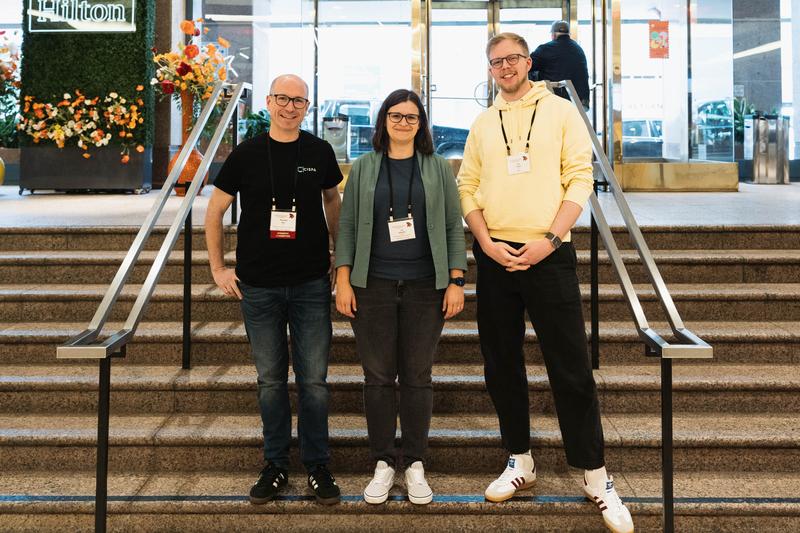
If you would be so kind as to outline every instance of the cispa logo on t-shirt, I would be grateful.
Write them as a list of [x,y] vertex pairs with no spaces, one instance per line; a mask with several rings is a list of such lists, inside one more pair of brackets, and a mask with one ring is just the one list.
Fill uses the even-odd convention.
[[297,172],[299,173],[312,172],[317,172],[317,169],[313,167],[308,167],[298,166],[297,168]]

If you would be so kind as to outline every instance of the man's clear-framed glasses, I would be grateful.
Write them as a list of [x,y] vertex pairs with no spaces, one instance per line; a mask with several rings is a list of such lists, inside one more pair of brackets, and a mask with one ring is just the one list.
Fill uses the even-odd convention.
[[287,95],[281,94],[273,94],[269,96],[271,96],[280,107],[286,107],[289,103],[291,101],[295,109],[303,109],[307,107],[309,103],[308,99],[301,97],[291,97]]
[[521,59],[526,59],[528,56],[521,54],[511,54],[505,57],[497,58],[493,59],[489,61],[490,66],[494,69],[498,69],[502,68],[504,60],[509,66],[516,66]]
[[404,114],[395,112],[387,113],[388,120],[394,123],[400,123],[405,118],[407,125],[416,125],[419,121],[419,114]]

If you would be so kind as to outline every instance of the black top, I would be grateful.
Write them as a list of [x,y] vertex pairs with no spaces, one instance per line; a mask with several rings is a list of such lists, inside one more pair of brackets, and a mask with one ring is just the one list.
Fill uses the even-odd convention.
[[[214,186],[231,195],[240,194],[241,216],[237,231],[236,274],[246,284],[258,287],[292,286],[323,276],[330,267],[328,232],[323,210],[321,191],[337,186],[343,178],[331,146],[326,142],[302,130],[297,141],[284,143],[269,139],[273,165],[269,164],[266,133],[243,142],[229,155],[214,182]],[[272,190],[269,173],[270,167],[274,169],[277,209],[290,209],[295,194],[298,218],[295,239],[271,239],[269,230]],[[295,168],[297,177],[296,192],[294,188]]]
[[[529,76],[532,80],[541,80],[554,81],[571,80],[577,92],[580,99],[584,104],[588,104],[589,98],[588,73],[586,57],[580,45],[567,35],[562,35],[556,39],[541,45],[531,54],[532,66]],[[565,91],[556,91],[559,96],[569,99]]]
[[[369,272],[369,276],[392,280],[413,280],[436,276],[427,229],[425,193],[416,158],[392,159],[384,156],[379,174],[374,196],[373,225]],[[411,201],[415,235],[415,239],[391,242],[388,229],[390,188],[386,164],[391,165],[394,219],[404,218],[408,216],[408,199],[409,185],[413,175]]]

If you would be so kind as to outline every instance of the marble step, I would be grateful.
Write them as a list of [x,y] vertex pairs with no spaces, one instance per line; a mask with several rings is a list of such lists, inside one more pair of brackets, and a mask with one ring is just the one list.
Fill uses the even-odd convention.
[[[251,505],[246,496],[258,472],[215,471],[143,474],[134,472],[113,473],[109,476],[108,531],[263,531],[267,529],[306,531],[325,523],[328,530],[405,532],[409,530],[472,531],[487,529],[557,533],[565,531],[607,532],[596,508],[583,497],[579,489],[582,474],[578,470],[556,471],[539,468],[536,486],[499,505],[484,501],[483,492],[493,474],[471,475],[429,472],[426,477],[434,491],[434,502],[421,508],[406,501],[402,474],[398,475],[387,504],[376,506],[364,503],[361,494],[370,477],[370,473],[334,473],[342,492],[342,503],[331,507],[315,504],[300,470],[290,471],[288,488],[274,503]],[[799,474],[720,471],[675,472],[675,530],[690,533],[733,533],[761,531],[795,531],[800,529],[800,503],[796,496],[800,487]],[[85,471],[57,472],[42,470],[1,476],[0,481],[0,506],[4,531],[60,530],[93,532],[94,473]],[[632,514],[637,532],[661,531],[661,484],[658,472],[613,472],[616,488]]]
[[[800,279],[800,249],[760,250],[654,250],[652,256],[667,284],[682,283],[792,283]],[[0,284],[40,284],[45,282],[59,284],[110,284],[126,253],[114,251],[58,251],[0,251]],[[183,251],[174,251],[170,256],[159,281],[166,284],[183,283]],[[206,251],[195,251],[192,256],[192,279],[194,283],[212,284]],[[621,253],[633,283],[648,283],[648,277],[639,262],[637,253],[632,250],[625,250]],[[129,283],[143,283],[157,253],[153,251],[143,251],[129,279]],[[617,283],[618,279],[605,253],[600,252],[599,277],[600,283]],[[586,283],[590,278],[590,253],[582,249],[578,254],[578,278]],[[472,284],[475,280],[475,266],[471,250],[468,254],[469,269],[466,280]],[[225,256],[226,263],[233,266],[236,252],[228,252]]]
[[[800,361],[800,322],[784,321],[694,321],[685,323],[688,328],[714,347],[714,361],[721,363],[758,363],[791,364]],[[44,364],[55,363],[56,346],[87,328],[88,320],[79,322],[38,322],[0,323],[0,361],[4,363]],[[192,322],[192,364],[248,364],[251,359],[243,325],[240,321]],[[133,342],[127,347],[127,356],[117,364],[173,364],[176,368],[181,365],[182,327],[181,322],[141,322]],[[644,356],[644,347],[632,322],[602,321],[600,325],[600,348],[601,364],[656,364],[657,360]],[[436,353],[436,361],[441,364],[462,363],[482,364],[477,326],[474,321],[451,320],[446,322]],[[357,363],[354,339],[349,323],[334,321],[331,363]],[[527,327],[525,352],[529,364],[543,364],[534,329]],[[668,324],[653,321],[650,326],[669,339]],[[123,323],[111,322],[106,325],[106,333],[118,331]],[[688,360],[681,364],[694,364]]]
[[[114,414],[164,413],[258,413],[257,392],[254,365],[205,365],[183,370],[176,366],[112,365],[111,406]],[[673,372],[673,410],[682,413],[719,413],[734,407],[737,413],[800,412],[800,369],[795,365],[728,365],[718,364],[684,365],[676,363]],[[96,414],[98,373],[97,364],[55,364],[48,365],[4,365],[0,370],[0,413],[55,414]],[[594,372],[603,413],[641,413],[658,414],[660,410],[660,368],[654,365],[607,365]],[[483,366],[479,365],[435,365],[433,369],[434,414],[493,414],[494,409],[485,387]],[[332,413],[363,413],[363,373],[360,364],[338,364],[329,366],[330,408]],[[545,369],[542,365],[531,365],[527,368],[532,413],[555,414],[554,407]],[[290,371],[289,386],[294,412],[297,400],[294,374]]]
[[[204,413],[114,415],[110,421],[110,468],[116,472],[134,469],[138,472],[197,471],[209,470],[256,471],[263,460],[260,415]],[[755,472],[800,472],[800,426],[794,413],[744,414],[731,409],[725,413],[677,413],[674,417],[674,462],[677,470],[709,471],[732,468]],[[0,460],[5,472],[51,469],[55,471],[91,469],[95,461],[96,415],[40,415],[18,414],[0,416]],[[492,414],[477,415],[438,415],[432,418],[427,462],[431,471],[450,473],[457,464],[459,473],[494,473],[504,460],[496,416]],[[602,418],[605,436],[607,464],[616,471],[654,471],[660,468],[660,416],[653,414],[604,414]],[[365,418],[358,414],[336,414],[329,417],[332,470],[344,472],[366,472],[374,465],[369,455]],[[547,469],[563,469],[567,467],[557,420],[552,415],[535,415],[531,432],[532,448],[540,464]],[[297,464],[296,441],[293,437],[292,461]]]
[[[800,320],[800,283],[762,284],[764,283],[733,284],[670,284],[669,290],[683,320],[706,320],[717,318],[724,320]],[[107,290],[108,285],[90,284],[29,284],[0,284],[0,322],[22,322],[35,316],[38,321],[63,321],[83,317],[88,321],[94,314]],[[200,321],[230,320],[239,317],[241,313],[238,300],[225,296],[214,284],[197,284],[192,287],[192,319]],[[143,320],[158,321],[181,319],[183,312],[183,284],[164,284],[157,286]],[[627,320],[631,315],[619,284],[604,284],[599,286],[600,316],[602,320]],[[110,316],[112,320],[125,320],[142,286],[134,283],[124,289]],[[664,315],[651,285],[636,285],[636,290],[647,317],[657,319]],[[458,320],[476,320],[475,284],[465,286],[465,307]],[[590,284],[581,284],[581,291],[584,303],[584,317],[590,317]],[[331,306],[333,320],[346,320],[336,311],[335,300]]]

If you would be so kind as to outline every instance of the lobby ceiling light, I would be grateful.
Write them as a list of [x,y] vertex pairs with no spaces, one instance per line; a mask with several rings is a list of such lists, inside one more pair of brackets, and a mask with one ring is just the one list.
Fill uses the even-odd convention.
[[747,57],[780,49],[781,47],[781,41],[774,41],[776,42],[767,43],[762,45],[738,52],[733,54],[733,59],[739,59]]

